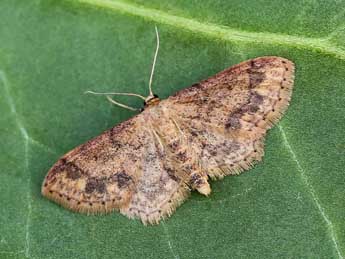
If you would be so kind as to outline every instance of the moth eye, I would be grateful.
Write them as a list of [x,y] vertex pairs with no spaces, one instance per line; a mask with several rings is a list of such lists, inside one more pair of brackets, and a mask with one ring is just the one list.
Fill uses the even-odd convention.
[[158,95],[155,94],[153,95],[155,98],[159,98]]

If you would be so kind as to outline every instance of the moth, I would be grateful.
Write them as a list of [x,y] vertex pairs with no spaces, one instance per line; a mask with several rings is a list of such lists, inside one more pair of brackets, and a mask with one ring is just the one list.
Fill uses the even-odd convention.
[[[292,94],[294,75],[294,63],[284,58],[272,56],[254,58],[231,67],[205,80],[179,91],[165,100],[160,100],[151,90],[152,77],[159,46],[158,33],[156,29],[158,42],[150,78],[150,93],[147,98],[137,95],[144,99],[144,107],[140,113],[106,131],[102,134],[77,147],[60,158],[49,171],[44,180],[41,193],[46,197],[71,210],[86,213],[104,213],[116,210],[130,218],[138,218],[145,224],[149,223],[153,224],[172,214],[180,204],[184,202],[193,189],[206,196],[211,194],[209,180],[220,179],[228,175],[235,175],[250,168],[264,156],[264,143],[266,132],[280,119],[287,108]],[[115,101],[108,96],[109,100],[126,108],[132,108]]]

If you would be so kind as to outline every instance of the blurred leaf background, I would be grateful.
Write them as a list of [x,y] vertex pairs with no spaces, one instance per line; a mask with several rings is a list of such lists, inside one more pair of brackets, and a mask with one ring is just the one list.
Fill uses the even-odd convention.
[[[97,0],[0,0],[0,258],[278,258],[343,258],[345,254],[345,179],[344,175],[345,159],[344,117],[345,111],[345,2],[341,0],[306,0],[300,1],[270,0],[189,0],[129,0],[125,1]],[[146,94],[155,44],[154,24],[159,27],[161,46],[154,78],[154,90],[162,98],[243,60],[265,55],[279,55],[293,60],[296,65],[295,88],[290,108],[280,123],[269,132],[266,142],[264,161],[244,174],[212,183],[213,193],[208,199],[194,192],[190,199],[182,205],[172,217],[159,225],[146,227],[117,213],[100,216],[89,216],[72,213],[43,198],[40,193],[40,186],[47,171],[58,158],[69,150],[133,115],[133,113],[111,105],[102,97],[83,95],[85,90],[108,91],[124,91]],[[132,106],[140,106],[142,101],[130,98],[119,98]]]

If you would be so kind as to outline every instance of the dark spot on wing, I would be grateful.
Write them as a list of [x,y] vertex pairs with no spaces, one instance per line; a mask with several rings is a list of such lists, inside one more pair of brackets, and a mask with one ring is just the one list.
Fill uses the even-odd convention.
[[265,73],[261,71],[260,70],[262,64],[258,63],[253,60],[250,63],[250,68],[248,69],[249,83],[249,89],[254,88],[264,81],[266,77]]
[[95,191],[99,193],[104,193],[106,189],[105,180],[106,179],[100,179],[93,177],[89,179],[88,180],[85,187],[85,191],[88,195],[89,194]]
[[179,146],[179,145],[178,141],[174,141],[170,143],[169,142],[168,146],[171,150],[172,149],[173,152],[177,150]]
[[66,176],[68,179],[75,180],[79,179],[85,172],[73,162],[68,162],[67,164],[66,162],[65,169],[67,173]]
[[241,128],[241,125],[240,121],[238,117],[230,116],[228,120],[225,125],[225,128],[228,129],[232,129],[236,130]]
[[183,161],[181,162],[186,162],[188,160],[187,153],[185,150],[183,151],[181,151],[176,154],[178,160]]
[[264,97],[256,92],[255,91],[251,91],[248,97],[247,101],[238,108],[231,112],[226,123],[225,124],[225,128],[228,129],[232,129],[236,130],[241,128],[240,119],[245,113],[250,113],[252,114],[256,112],[260,109],[260,105],[264,102]]
[[170,178],[175,181],[178,182],[180,181],[180,178],[177,176],[176,175],[175,171],[173,170],[169,167],[164,166],[164,168]]
[[115,139],[112,139],[111,144],[112,142],[113,149],[114,147],[116,151],[122,147],[122,143],[119,141]]
[[132,177],[125,173],[127,172],[123,171],[122,171],[117,173],[112,176],[111,175],[111,180],[117,182],[117,184],[119,188],[123,188],[128,187],[133,179],[132,178]]
[[248,112],[253,113],[257,112],[259,110],[259,106],[263,103],[264,99],[265,98],[261,95],[255,92],[252,92],[250,95],[250,99],[248,105],[246,107]]
[[74,180],[79,179],[82,175],[86,175],[86,173],[72,161],[68,161],[64,158],[62,158],[54,165],[47,177],[47,180],[50,181],[56,178],[57,175],[65,171],[66,173],[66,177],[69,179]]
[[190,132],[193,137],[197,137],[198,135],[198,133],[196,131],[192,130],[190,131],[192,132]]
[[254,105],[259,105],[263,103],[264,99],[265,98],[261,95],[254,91],[254,92],[251,93],[250,99],[250,103]]
[[[203,155],[204,155],[210,158],[218,156],[218,154],[228,154],[236,152],[240,149],[240,145],[238,142],[229,140],[225,140],[221,142],[216,143],[218,144],[213,143],[209,143],[205,145],[203,149]],[[204,152],[205,151],[207,151],[207,153]]]

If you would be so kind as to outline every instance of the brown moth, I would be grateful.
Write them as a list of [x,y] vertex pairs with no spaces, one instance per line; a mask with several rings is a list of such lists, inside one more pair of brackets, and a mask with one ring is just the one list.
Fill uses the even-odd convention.
[[266,132],[279,120],[289,104],[292,92],[294,75],[294,64],[287,59],[272,56],[252,59],[231,67],[207,79],[180,91],[163,101],[151,93],[146,99],[143,111],[130,119],[117,125],[91,140],[77,147],[59,159],[49,171],[42,186],[42,194],[52,200],[71,210],[84,213],[109,212],[116,210],[130,218],[139,218],[144,223],[158,223],[161,219],[171,215],[175,210],[188,196],[193,189],[206,196],[210,194],[211,190],[208,180],[222,178],[227,175],[235,175],[250,168],[254,163],[261,160],[264,153],[264,140]]

